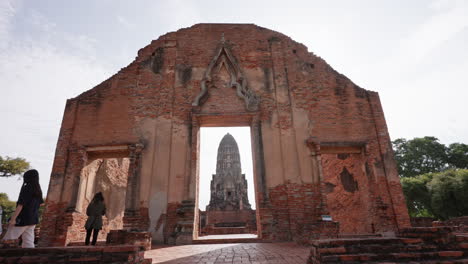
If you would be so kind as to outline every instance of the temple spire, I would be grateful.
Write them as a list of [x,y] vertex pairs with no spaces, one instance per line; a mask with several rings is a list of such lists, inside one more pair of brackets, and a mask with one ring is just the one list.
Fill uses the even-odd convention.
[[251,206],[248,200],[247,191],[247,182],[245,178],[245,174],[242,175],[239,149],[236,141],[231,134],[227,133],[222,139],[218,147],[216,173],[213,176],[211,183],[211,196],[210,203],[207,207],[207,210],[233,210],[250,209]]

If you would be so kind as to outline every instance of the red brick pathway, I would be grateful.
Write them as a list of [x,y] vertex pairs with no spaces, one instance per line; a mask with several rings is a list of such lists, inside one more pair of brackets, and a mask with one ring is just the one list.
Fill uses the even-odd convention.
[[220,263],[227,264],[256,264],[265,263],[288,264],[292,263],[297,264],[305,264],[309,255],[310,248],[291,243],[247,243],[243,244],[218,244],[196,245],[190,245],[166,247],[156,248],[145,253],[145,258],[152,258],[154,263],[181,264],[190,264],[194,263],[199,264],[216,264]]

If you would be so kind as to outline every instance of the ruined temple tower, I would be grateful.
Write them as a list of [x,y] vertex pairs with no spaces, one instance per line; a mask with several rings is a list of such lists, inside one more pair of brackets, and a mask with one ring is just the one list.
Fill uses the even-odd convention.
[[[380,234],[398,231],[409,225],[409,218],[381,102],[378,93],[361,88],[303,45],[281,33],[251,24],[197,24],[159,37],[138,51],[136,58],[118,72],[95,87],[67,101],[57,144],[41,228],[40,245],[65,245],[71,242],[84,240],[86,215],[85,209],[95,191],[102,191],[110,205],[106,228],[100,234],[102,240],[111,229],[148,231],[155,242],[174,244],[192,243],[200,233],[200,213],[198,209],[200,142],[201,127],[224,127],[245,126],[250,128],[254,183],[256,211],[256,231],[260,240],[306,242],[313,239],[341,234]],[[220,152],[221,159],[213,181],[215,193],[208,209],[218,209],[210,212],[236,212],[217,210],[224,208],[248,211],[249,203],[245,195],[245,185],[230,137],[226,135],[226,149]],[[218,188],[221,176],[228,180]]]
[[233,136],[227,133],[222,139],[219,145],[217,156],[216,174],[213,174],[210,188],[211,192],[210,202],[206,207],[206,211],[201,213],[201,230],[200,234],[204,235],[223,234],[246,233],[252,233],[256,231],[256,219],[255,210],[252,210],[248,199],[247,182],[245,178],[245,174],[242,174],[240,156],[238,145]]
[[241,167],[240,156],[238,146],[233,136],[228,133],[223,138],[220,143],[218,148],[216,172],[213,176],[210,187],[211,193],[210,202],[206,209],[208,211],[212,211],[216,210],[223,211],[230,211],[247,209],[251,209],[251,206],[248,200],[247,189],[247,182],[245,178],[245,174],[241,174]]

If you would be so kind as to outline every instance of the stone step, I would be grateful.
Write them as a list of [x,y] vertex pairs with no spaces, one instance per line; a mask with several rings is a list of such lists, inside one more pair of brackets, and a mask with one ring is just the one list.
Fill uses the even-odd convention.
[[361,262],[359,263],[368,264],[393,264],[397,263],[416,264],[441,264],[439,263],[448,264],[468,264],[468,258],[464,258],[462,259],[450,260],[444,259],[441,263],[441,260],[425,260],[411,261],[397,262],[393,261],[387,262],[377,261],[365,262]]
[[441,245],[437,243],[426,243],[423,239],[417,238],[384,238],[376,239],[343,239],[321,240],[313,242],[313,249],[318,249],[321,255],[330,255],[338,253],[336,252],[347,253],[367,253],[378,252],[385,253],[408,252],[425,252],[443,250],[457,250],[468,251],[468,241]]
[[[360,245],[344,247],[338,247],[320,248],[319,251],[322,256],[331,255],[343,254],[366,253],[376,252],[383,253],[395,253],[402,252],[406,253],[419,252],[431,252],[439,250],[436,245],[429,245],[419,244],[415,245],[399,244],[395,244],[393,245]],[[459,247],[455,249],[460,249]]]
[[[85,242],[83,241],[77,241],[73,242],[69,242],[67,245],[68,247],[81,246],[85,246]],[[97,241],[96,246],[106,246],[106,241],[104,240],[102,241]]]
[[410,233],[414,234],[418,234],[425,233],[423,234],[432,233],[448,233],[453,232],[455,228],[452,226],[438,226],[436,227],[415,227],[403,228],[400,232],[400,234]]
[[459,248],[464,250],[468,250],[468,242],[463,242],[465,243],[460,243],[458,244]]
[[416,238],[422,238],[426,240],[428,239],[441,238],[452,235],[454,230],[454,227],[445,226],[441,226],[437,227],[417,227],[405,228],[399,232],[399,237]]
[[241,243],[260,243],[265,242],[263,243],[267,242],[257,238],[227,238],[225,239],[201,239],[193,240],[193,244],[222,244]]
[[383,236],[380,234],[376,234],[370,233],[372,234],[340,234],[339,233],[338,238],[348,239],[353,238],[380,238]]
[[195,206],[195,202],[192,200],[183,200],[182,203],[182,205],[191,206]]
[[389,263],[407,263],[410,261],[417,261],[442,260],[450,260],[455,261],[461,258],[466,258],[463,251],[440,251],[438,252],[418,252],[406,253],[408,252],[392,253],[388,254],[384,253],[373,254],[371,253],[357,254],[353,254],[331,255],[322,257],[322,263],[345,263],[374,262],[378,261],[378,263],[388,262]]
[[329,248],[330,247],[335,247],[359,245],[371,245],[375,244],[382,245],[387,245],[392,244],[401,243],[401,238],[381,238],[377,237],[375,238],[358,238],[328,239],[324,239],[316,240],[312,242],[312,245],[320,248],[325,247]]
[[[341,239],[319,240],[313,242],[312,244],[314,248],[319,248],[325,252],[329,249],[338,248],[342,247],[348,250],[368,251],[370,252],[376,250],[382,251],[395,249],[400,250],[407,247],[410,249],[419,250],[424,240],[417,238],[354,238],[352,239]],[[432,250],[432,247],[427,248]]]
[[466,237],[457,237],[456,242],[453,235],[449,240],[442,240],[443,243],[438,243],[439,240],[427,241],[426,239],[417,237],[409,238],[371,238],[349,239],[340,239],[318,240],[312,243],[311,253],[309,263],[319,263],[319,258],[324,263],[409,263],[412,261],[415,263],[423,263],[423,261],[433,261],[440,264],[443,259],[443,263],[463,263],[468,256],[468,241],[465,242]]
[[312,245],[309,263],[341,263],[431,263],[430,261],[437,263],[465,263],[468,256],[468,234],[453,233],[451,227],[427,227],[422,228],[406,228],[400,234],[405,234],[405,237],[391,238],[366,238],[317,240],[311,243]]

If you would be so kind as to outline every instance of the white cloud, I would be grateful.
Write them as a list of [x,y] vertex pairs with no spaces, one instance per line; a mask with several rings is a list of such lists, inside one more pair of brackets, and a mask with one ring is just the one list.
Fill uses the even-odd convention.
[[[428,55],[435,49],[453,37],[458,33],[468,26],[468,1],[434,1],[431,5],[436,13],[429,17],[421,24],[412,31],[408,32],[408,35],[400,41],[399,46],[393,55],[387,63],[386,68],[396,69],[399,74],[407,73],[411,74]],[[400,67],[393,67],[397,65]]]
[[17,5],[17,1],[11,0],[2,0],[4,1],[0,1],[0,49],[3,49],[7,47],[9,39],[9,35],[11,28],[11,21],[14,16],[16,12]]
[[122,25],[124,27],[128,29],[132,29],[136,26],[134,24],[129,22],[126,18],[120,15],[117,15],[116,20],[117,18],[118,23]]
[[[18,156],[23,157],[30,161],[32,166],[40,171],[42,189],[46,192],[62,117],[66,99],[76,96],[82,92],[89,89],[109,77],[112,71],[102,64],[95,62],[93,40],[85,36],[77,36],[57,31],[55,26],[39,13],[35,13],[28,22],[35,27],[39,37],[30,36],[21,40],[5,31],[2,37],[6,46],[0,50],[0,108],[0,124],[2,124],[2,139],[0,143],[1,155]],[[0,192],[7,192],[12,199],[16,199],[19,191],[18,182],[13,179],[7,180],[3,178],[0,187]],[[10,15],[9,22],[14,17]]]
[[[203,20],[204,16],[200,13],[204,10],[206,16],[210,14],[210,9],[207,8],[203,9],[204,6],[199,4],[197,1],[169,0],[163,1],[157,1],[152,7],[156,15],[157,13],[157,18],[153,21],[157,27],[162,26],[168,30],[173,31],[180,29],[180,28],[192,26],[193,24],[205,22]],[[165,33],[169,31],[163,32]]]

